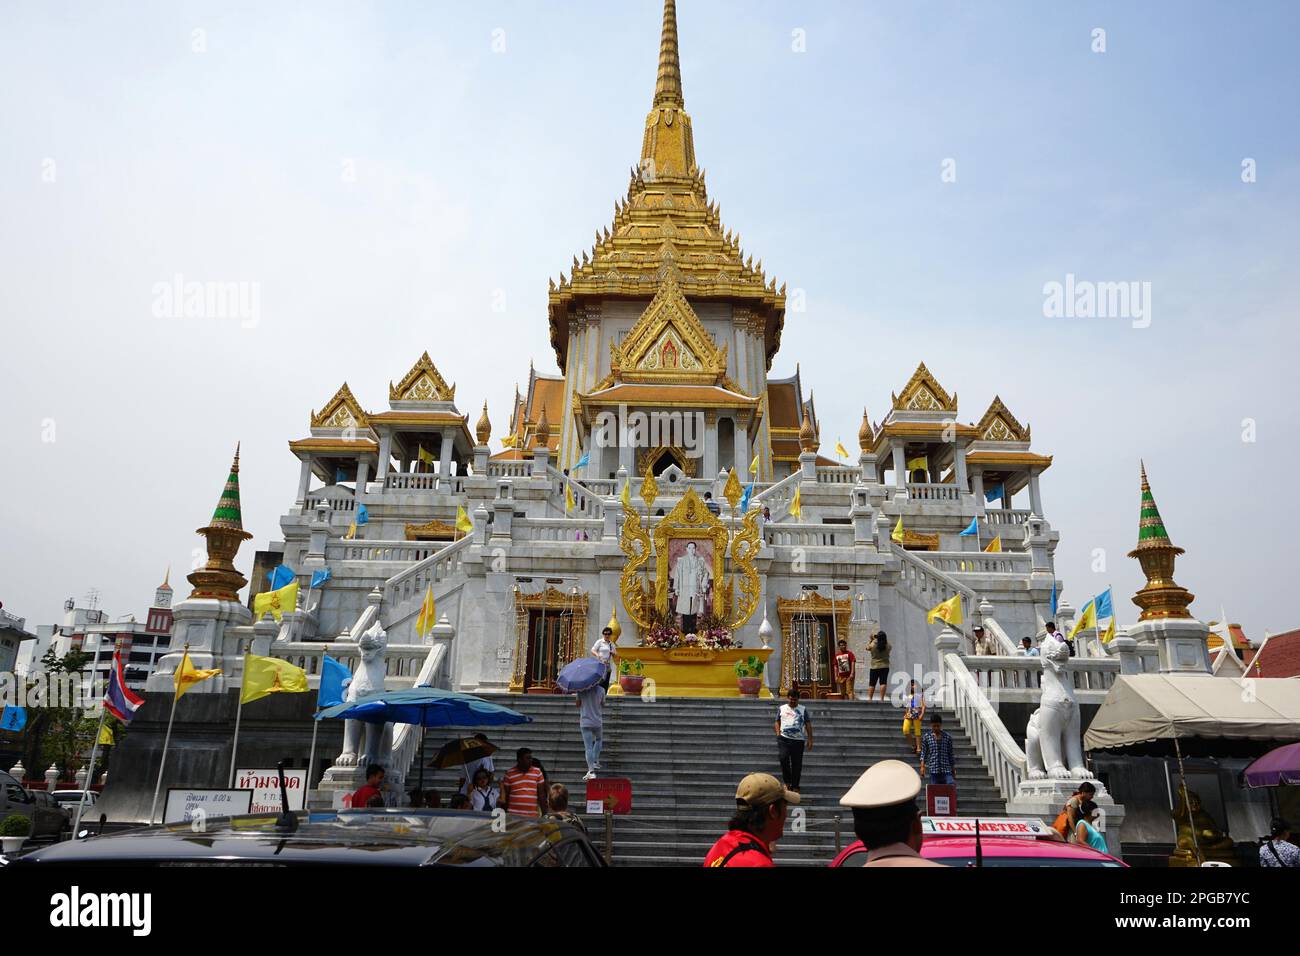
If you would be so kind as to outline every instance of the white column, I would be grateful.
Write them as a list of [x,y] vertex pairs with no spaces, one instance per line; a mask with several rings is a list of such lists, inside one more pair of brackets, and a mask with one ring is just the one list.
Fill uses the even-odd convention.
[[961,494],[965,495],[969,486],[966,462],[966,451],[964,442],[958,442],[955,447],[955,463],[956,479]]
[[735,445],[735,467],[738,478],[744,485],[750,479],[749,466],[751,459],[748,432],[748,424],[742,424],[738,419],[735,423],[734,441]]
[[441,434],[440,458],[437,483],[440,491],[449,487],[450,472],[453,447],[453,437],[451,429],[442,429]]
[[983,475],[982,469],[977,468],[973,473],[972,477],[973,483],[973,494],[978,504],[983,507],[985,500],[985,493]]
[[701,477],[713,478],[719,472],[718,448],[717,413],[713,411],[705,411],[705,443],[703,467]]
[[908,480],[903,443],[896,439],[891,441],[895,486],[900,491],[905,491]]
[[389,471],[391,458],[391,434],[385,431],[380,434],[378,469],[375,478],[383,486]]
[[1039,473],[1036,471],[1031,472],[1029,488],[1030,492],[1032,513],[1040,517],[1045,517],[1043,511],[1040,489],[1039,478]]
[[302,460],[300,474],[296,504],[300,509],[304,507],[306,495],[310,488],[310,482],[312,470],[312,457],[309,455]]
[[366,493],[369,474],[369,463],[368,459],[362,458],[358,460],[355,499],[359,502],[364,502]]

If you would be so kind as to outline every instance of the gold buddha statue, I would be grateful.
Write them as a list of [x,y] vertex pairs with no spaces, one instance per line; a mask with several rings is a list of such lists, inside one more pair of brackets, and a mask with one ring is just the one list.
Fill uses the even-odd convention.
[[1180,790],[1178,805],[1173,814],[1177,830],[1177,844],[1174,852],[1169,859],[1169,867],[1196,867],[1206,861],[1225,862],[1236,866],[1239,862],[1232,839],[1219,829],[1215,821],[1203,808],[1198,794],[1183,786]]

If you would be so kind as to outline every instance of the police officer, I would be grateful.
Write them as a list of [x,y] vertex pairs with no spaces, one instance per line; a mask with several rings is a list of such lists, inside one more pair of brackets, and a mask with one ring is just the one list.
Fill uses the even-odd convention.
[[916,771],[906,763],[896,760],[883,760],[871,766],[840,800],[840,804],[852,809],[855,833],[868,849],[866,867],[933,867],[942,865],[922,858],[919,853],[922,843],[921,815],[916,800],[923,784]]

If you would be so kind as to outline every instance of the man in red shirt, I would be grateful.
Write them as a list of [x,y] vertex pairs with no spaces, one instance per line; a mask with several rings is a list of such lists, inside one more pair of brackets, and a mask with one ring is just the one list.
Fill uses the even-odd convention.
[[835,681],[844,700],[854,700],[854,684],[856,672],[856,657],[848,648],[846,639],[839,639],[838,644],[838,651],[835,657]]
[[769,774],[755,773],[747,776],[741,781],[736,793],[736,812],[728,826],[728,832],[711,848],[704,862],[705,867],[774,867],[770,848],[783,834],[788,805],[797,805],[800,801],[799,794],[784,788],[778,780]]
[[385,775],[383,767],[377,764],[369,764],[366,769],[366,783],[352,794],[350,805],[353,809],[365,809],[372,798],[378,796],[382,798],[382,786]]

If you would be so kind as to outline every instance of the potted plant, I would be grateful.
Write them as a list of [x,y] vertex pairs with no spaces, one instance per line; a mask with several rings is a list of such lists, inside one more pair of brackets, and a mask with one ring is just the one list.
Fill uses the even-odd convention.
[[620,659],[619,664],[619,684],[625,694],[633,696],[641,696],[644,679],[644,663],[639,659],[634,660]]
[[762,687],[761,677],[765,664],[757,657],[752,655],[735,663],[734,670],[737,677],[740,692],[743,697],[757,698]]
[[31,833],[32,825],[31,820],[26,816],[15,814],[0,821],[0,852],[7,856],[17,854]]

